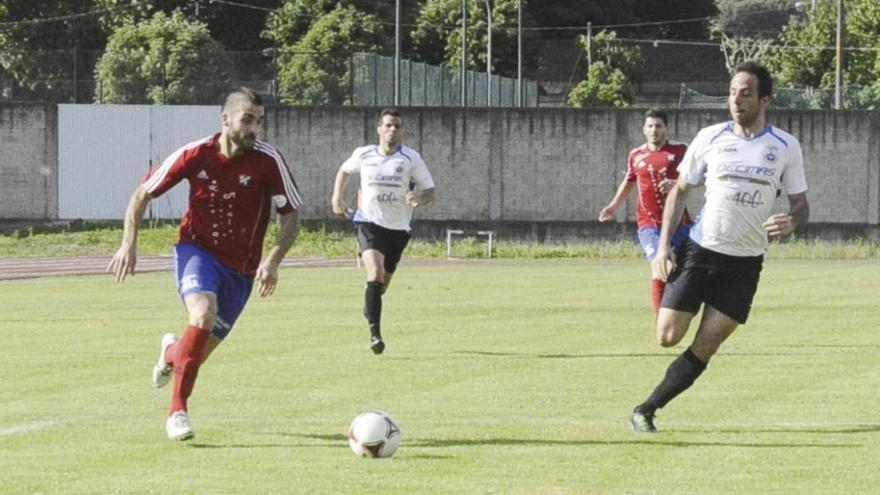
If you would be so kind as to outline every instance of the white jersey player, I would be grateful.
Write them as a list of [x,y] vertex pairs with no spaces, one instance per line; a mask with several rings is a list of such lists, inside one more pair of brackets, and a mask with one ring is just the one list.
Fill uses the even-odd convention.
[[[772,95],[772,78],[766,68],[754,62],[744,62],[733,68],[728,101],[733,121],[704,128],[689,147],[679,168],[679,179],[669,194],[664,212],[658,252],[652,263],[667,283],[657,320],[657,339],[661,346],[668,347],[678,344],[687,332],[690,322],[702,306],[703,313],[698,330],[690,347],[673,361],[662,380],[646,400],[634,408],[629,420],[636,432],[654,432],[654,413],[692,385],[721,345],[748,316],[757,287],[769,236],[787,235],[807,222],[809,211],[801,147],[793,136],[766,123],[766,111]],[[706,203],[684,247],[675,255],[669,245],[680,219],[686,194],[702,182],[706,187]],[[789,213],[772,214],[775,198],[784,188],[790,203]]]
[[371,335],[371,350],[380,355],[386,347],[381,332],[382,296],[387,289],[403,252],[410,238],[410,225],[414,208],[425,206],[435,200],[435,185],[426,165],[417,151],[401,144],[401,120],[398,110],[386,109],[381,112],[377,128],[379,144],[357,148],[352,155],[340,168],[336,176],[331,204],[334,213],[341,217],[349,217],[343,194],[351,174],[360,174],[360,184],[358,206],[355,218],[360,254],[367,272],[364,313],[368,321]]

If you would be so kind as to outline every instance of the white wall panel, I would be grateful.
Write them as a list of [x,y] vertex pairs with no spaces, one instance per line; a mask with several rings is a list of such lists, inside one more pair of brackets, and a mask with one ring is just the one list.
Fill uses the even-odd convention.
[[[130,196],[151,166],[156,166],[180,146],[219,131],[220,106],[84,105],[59,105],[58,159],[59,163],[59,219],[117,220],[122,219]],[[184,182],[151,203],[147,218],[179,218],[185,210],[188,194],[188,183]]]
[[148,157],[150,141],[149,106],[141,105],[66,105],[59,105],[58,159],[59,163],[59,219],[121,219],[129,199],[140,178],[148,169],[149,162]]

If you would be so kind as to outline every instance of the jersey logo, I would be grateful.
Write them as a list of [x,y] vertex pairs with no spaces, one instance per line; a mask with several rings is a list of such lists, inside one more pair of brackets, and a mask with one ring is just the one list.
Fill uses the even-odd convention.
[[205,170],[201,170],[197,175],[197,178],[200,179],[207,179],[209,178]]
[[399,174],[403,172],[403,168],[402,166],[398,166],[397,168],[396,166],[395,172]]
[[246,187],[249,183],[251,179],[251,176],[245,175],[240,175],[239,177],[239,181],[240,185]]
[[778,148],[774,146],[767,146],[764,152],[764,158],[768,163],[772,164],[776,162],[778,158]]
[[675,155],[670,153],[670,154],[666,155],[668,156],[668,160],[669,162],[673,162],[675,159]]

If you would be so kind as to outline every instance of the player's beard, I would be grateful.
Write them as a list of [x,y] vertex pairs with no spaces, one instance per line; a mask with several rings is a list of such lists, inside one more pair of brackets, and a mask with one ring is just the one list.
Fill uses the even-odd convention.
[[232,137],[233,142],[239,147],[245,149],[253,149],[256,140],[256,136],[252,133],[245,134]]

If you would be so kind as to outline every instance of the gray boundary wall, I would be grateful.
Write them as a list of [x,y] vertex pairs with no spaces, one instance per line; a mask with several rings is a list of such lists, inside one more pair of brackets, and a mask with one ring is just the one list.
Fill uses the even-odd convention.
[[58,214],[57,163],[57,113],[54,105],[0,105],[0,219],[56,219]]
[[[416,219],[427,225],[471,224],[538,229],[550,224],[583,235],[621,230],[634,220],[634,200],[630,200],[617,225],[597,227],[595,220],[600,209],[607,204],[622,179],[629,150],[641,143],[642,110],[505,109],[407,108],[403,110],[405,143],[421,151],[438,186],[438,203],[416,212]],[[769,121],[799,137],[804,151],[811,206],[811,222],[833,229],[875,230],[880,222],[880,112],[772,111]],[[72,220],[59,211],[58,177],[76,170],[59,171],[59,161],[65,167],[87,167],[112,176],[125,168],[117,160],[105,162],[95,158],[76,164],[58,154],[58,111],[49,105],[0,106],[3,163],[0,169],[0,219]],[[374,142],[378,108],[327,107],[317,108],[281,107],[267,109],[265,135],[284,152],[306,201],[302,217],[311,222],[331,221],[329,199],[336,170],[355,147]],[[729,118],[724,110],[670,110],[670,139],[689,142],[700,128]],[[132,131],[125,124],[139,119],[116,118],[110,127],[96,114],[92,126],[86,118],[73,128],[90,136],[90,147],[117,144]],[[126,198],[137,184],[147,164],[158,160],[153,149],[129,149],[126,158],[136,164],[123,194]],[[162,111],[150,111],[152,121],[137,129],[174,129],[183,135],[177,111]],[[206,129],[218,129],[218,109],[189,107],[203,116],[194,125]],[[101,112],[102,105],[66,105],[84,112]],[[96,194],[93,190],[87,199],[99,203],[116,194]],[[121,219],[125,204],[116,204],[116,216],[101,219]],[[84,157],[101,157],[101,151],[93,148]],[[784,197],[777,204],[778,211],[786,210]],[[188,142],[192,136],[180,138],[178,146]],[[124,107],[112,107],[114,112],[125,111]],[[691,209],[699,208],[698,197]],[[59,136],[65,143],[71,136]]]

